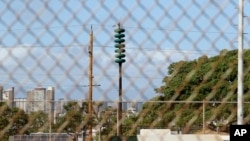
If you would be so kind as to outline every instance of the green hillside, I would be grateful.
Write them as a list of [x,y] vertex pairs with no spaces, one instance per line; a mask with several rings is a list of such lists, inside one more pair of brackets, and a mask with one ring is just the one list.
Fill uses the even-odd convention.
[[[141,119],[136,120],[141,127],[154,128],[163,128],[182,129],[182,131],[186,133],[195,132],[202,129],[203,125],[203,114],[205,114],[205,120],[206,128],[214,130],[219,129],[222,131],[228,131],[228,126],[232,123],[236,121],[237,113],[237,103],[233,103],[237,101],[237,66],[238,62],[237,57],[237,50],[230,51],[224,50],[217,56],[208,58],[207,56],[202,56],[196,60],[188,61],[181,61],[173,63],[169,66],[166,74],[168,74],[163,80],[163,85],[154,90],[160,95],[151,100],[154,101],[166,101],[164,102],[150,102],[145,103],[142,111],[139,116]],[[250,97],[250,89],[250,50],[244,50],[244,100],[249,103]],[[250,104],[245,103],[244,106],[244,123],[250,123]],[[173,103],[170,101],[183,101],[180,103]],[[206,100],[205,108],[201,101]],[[196,101],[196,103],[192,102],[183,102],[184,101]]]

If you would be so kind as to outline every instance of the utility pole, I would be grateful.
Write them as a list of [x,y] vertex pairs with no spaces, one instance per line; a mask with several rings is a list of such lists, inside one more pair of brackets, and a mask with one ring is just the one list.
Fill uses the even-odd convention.
[[244,0],[239,0],[238,17],[238,87],[237,106],[237,123],[238,125],[242,125],[243,123],[243,33],[244,35],[243,28],[244,25],[243,22]]
[[89,88],[88,103],[89,121],[90,119],[89,125],[89,129],[88,127],[89,132],[88,141],[92,141],[93,140],[92,133],[92,115],[93,111],[92,106],[93,108],[92,101],[92,94],[93,78],[93,32],[92,27],[91,25],[90,41],[89,50],[88,54],[89,52]]
[[203,134],[205,134],[206,124],[205,119],[206,121],[205,116],[205,108],[206,100],[204,98],[203,103]]

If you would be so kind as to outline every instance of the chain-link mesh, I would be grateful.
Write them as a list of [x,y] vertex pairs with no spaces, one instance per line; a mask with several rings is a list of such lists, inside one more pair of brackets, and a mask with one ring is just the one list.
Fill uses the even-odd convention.
[[[71,139],[85,140],[92,133],[92,140],[119,140],[116,135],[122,136],[127,140],[146,140],[155,139],[183,141],[184,139],[202,141],[200,134],[211,134],[215,136],[205,135],[205,139],[220,140],[222,135],[228,136],[230,124],[235,124],[237,119],[237,50],[239,7],[239,2],[234,0],[114,0],[1,0],[0,4],[0,78],[1,90],[0,97],[0,140],[22,141],[31,140],[53,140],[53,134],[61,135],[62,140]],[[244,46],[244,79],[243,83],[244,103],[244,123],[249,123],[250,119],[249,92],[250,77],[249,72],[249,31],[250,21],[248,17],[250,6],[250,1],[244,0]],[[122,64],[122,77],[119,74],[119,65],[115,61],[115,29],[119,28],[118,23],[125,31],[125,58],[126,62]],[[92,54],[93,64],[92,77],[90,75],[90,54]],[[91,44],[90,32],[93,32],[93,51],[90,52]],[[120,121],[122,132],[118,135],[119,123],[119,112],[122,117]],[[47,136],[43,139],[34,138],[33,133],[39,134],[39,137]],[[122,100],[122,111],[119,110],[118,100]],[[119,85],[120,77],[122,81],[122,92]],[[167,136],[172,134],[181,134],[184,136]],[[92,101],[90,98],[90,87],[92,87]],[[93,106],[92,111],[89,110],[90,102]],[[121,98],[118,93],[123,92]]]

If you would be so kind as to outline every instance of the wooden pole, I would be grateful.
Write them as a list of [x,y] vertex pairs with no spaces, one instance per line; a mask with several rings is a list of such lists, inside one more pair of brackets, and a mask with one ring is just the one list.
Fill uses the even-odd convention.
[[91,28],[90,38],[89,53],[89,87],[88,104],[89,120],[90,120],[89,129],[88,128],[89,132],[89,141],[92,141],[93,140],[92,133],[92,115],[93,111],[92,106],[93,108],[92,101],[92,94],[93,78],[93,36],[92,25]]

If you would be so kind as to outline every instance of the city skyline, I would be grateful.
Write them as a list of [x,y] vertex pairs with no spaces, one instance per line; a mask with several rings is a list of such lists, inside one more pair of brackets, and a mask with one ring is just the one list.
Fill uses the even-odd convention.
[[[13,107],[18,107],[22,109],[26,112],[28,113],[38,111],[45,111],[45,113],[49,113],[50,109],[56,110],[60,111],[57,113],[62,113],[63,110],[64,112],[63,105],[69,102],[76,101],[81,107],[81,102],[85,102],[89,101],[87,99],[77,100],[66,100],[62,98],[60,99],[55,99],[55,88],[50,86],[46,88],[42,87],[37,87],[33,89],[27,90],[26,95],[28,96],[20,98],[19,97],[15,97],[14,87],[13,87],[6,89],[0,86],[0,101],[5,102],[7,102],[8,106]],[[138,111],[142,110],[142,105],[145,101],[123,101],[123,107],[122,109],[126,111],[126,110],[130,108],[134,108]],[[114,107],[116,107],[117,101],[93,101],[94,103],[96,102],[100,102],[104,103],[100,106],[105,108],[109,106]],[[50,107],[52,106],[49,106],[51,101],[54,102],[52,108],[46,108],[46,106]],[[62,106],[58,106],[57,102]],[[9,95],[4,96],[5,93]]]

